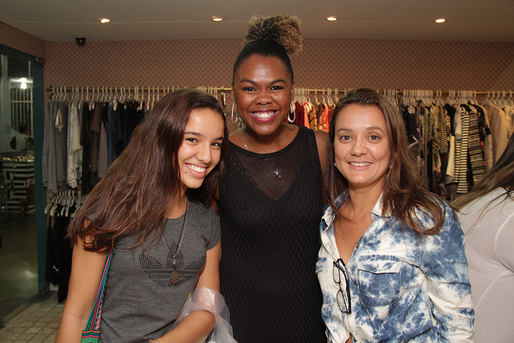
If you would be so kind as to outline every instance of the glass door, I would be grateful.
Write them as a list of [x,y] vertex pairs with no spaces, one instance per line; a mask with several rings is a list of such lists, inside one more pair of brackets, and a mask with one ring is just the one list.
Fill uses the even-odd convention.
[[[45,242],[40,242],[45,227],[38,224],[38,214],[41,210],[36,201],[36,188],[40,197],[45,195],[36,184],[40,168],[36,163],[36,151],[42,151],[37,142],[42,141],[42,128],[34,133],[34,128],[42,118],[42,66],[35,63],[35,58],[4,46],[0,46],[0,162],[0,188],[1,192],[0,203],[0,325],[37,297],[44,286],[44,266]],[[36,81],[39,89],[34,92],[34,68],[37,72]],[[38,95],[39,103],[35,106],[34,94]],[[35,119],[35,107],[41,119]]]

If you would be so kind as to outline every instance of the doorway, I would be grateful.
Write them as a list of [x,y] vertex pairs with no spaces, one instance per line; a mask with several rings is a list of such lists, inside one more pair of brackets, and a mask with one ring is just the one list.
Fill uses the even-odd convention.
[[0,204],[0,325],[39,296],[47,284],[44,276],[46,253],[46,235],[44,214],[45,198],[41,174],[41,160],[43,136],[43,73],[42,60],[0,44],[0,154],[1,158],[0,181],[1,196]]

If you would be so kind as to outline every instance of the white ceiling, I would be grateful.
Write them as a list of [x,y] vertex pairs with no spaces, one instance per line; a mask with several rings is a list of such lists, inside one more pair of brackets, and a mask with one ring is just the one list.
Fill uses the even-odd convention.
[[[84,37],[89,41],[155,40],[186,39],[242,38],[250,15],[283,14],[295,14],[301,19],[303,38],[415,40],[464,41],[493,41],[514,42],[514,0],[0,0],[0,21],[46,41],[71,41],[78,37]],[[209,20],[213,15],[225,17],[223,22],[216,23]],[[112,19],[110,24],[99,24],[98,19],[105,17]],[[328,22],[325,18],[331,14],[339,18],[338,22]],[[432,21],[442,17],[447,19],[446,23],[437,25]]]

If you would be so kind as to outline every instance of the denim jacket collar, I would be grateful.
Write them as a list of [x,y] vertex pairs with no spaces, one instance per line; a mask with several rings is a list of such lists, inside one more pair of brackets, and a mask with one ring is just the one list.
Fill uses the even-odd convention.
[[[331,225],[335,219],[336,215],[336,211],[331,207],[327,204],[327,208],[321,220],[324,221],[324,227],[323,232],[326,232]],[[382,208],[382,198],[383,192],[375,204],[372,210],[372,220],[374,221],[379,217],[383,217],[387,218],[392,216],[390,212],[383,213]],[[349,195],[347,191],[339,195],[335,200],[335,206],[338,208],[347,200]]]

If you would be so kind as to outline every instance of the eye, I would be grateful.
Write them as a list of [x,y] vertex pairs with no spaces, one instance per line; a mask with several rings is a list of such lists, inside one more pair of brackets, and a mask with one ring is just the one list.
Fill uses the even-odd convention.
[[271,87],[271,90],[279,90],[284,89],[284,87],[279,85],[275,85]]
[[350,140],[352,138],[348,135],[341,135],[339,138],[340,141],[345,142]]
[[369,138],[371,141],[377,141],[381,139],[381,137],[377,135],[370,135]]
[[185,138],[185,140],[192,143],[196,143],[197,141],[197,139],[192,137],[187,137],[189,138]]
[[246,86],[248,87],[243,87],[242,90],[246,92],[251,92],[255,91],[255,88],[250,86]]
[[220,142],[216,142],[212,143],[212,146],[219,149],[220,148],[221,148],[222,143]]

